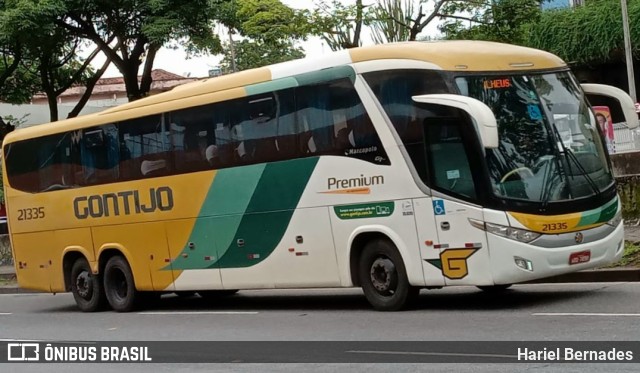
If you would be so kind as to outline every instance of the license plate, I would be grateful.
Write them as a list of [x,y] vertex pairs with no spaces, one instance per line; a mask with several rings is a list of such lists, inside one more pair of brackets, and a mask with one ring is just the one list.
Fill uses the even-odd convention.
[[590,260],[591,255],[590,251],[584,251],[580,252],[572,253],[569,258],[569,265],[574,265],[589,262]]

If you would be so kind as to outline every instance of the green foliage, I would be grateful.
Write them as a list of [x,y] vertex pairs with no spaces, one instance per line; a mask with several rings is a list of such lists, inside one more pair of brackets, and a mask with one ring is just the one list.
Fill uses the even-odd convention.
[[[41,86],[38,77],[34,74],[32,69],[25,67],[25,64],[31,64],[30,60],[20,63],[16,70],[10,73],[3,81],[0,86],[0,101],[15,104],[22,104],[29,103],[34,94],[39,91]],[[0,58],[0,75],[7,71],[13,61],[6,55]]]
[[[147,95],[151,85],[151,72],[157,51],[164,46],[175,46],[175,41],[186,47],[189,52],[194,53],[204,52],[217,53],[221,51],[220,40],[213,30],[211,23],[222,14],[224,0],[193,0],[189,1],[155,0],[124,0],[114,1],[92,0],[50,0],[64,5],[64,10],[55,20],[56,25],[65,29],[72,35],[83,40],[94,42],[123,75],[129,99],[135,100]],[[142,79],[138,79],[142,65]]]
[[[304,51],[300,48],[295,46],[291,43],[266,43],[259,41],[247,40],[243,40],[235,43],[236,63],[236,70],[240,71],[301,58],[305,56]],[[232,72],[231,53],[227,43],[224,49],[224,57],[220,64],[224,72]]]
[[221,10],[221,22],[234,34],[239,34],[243,40],[233,42],[233,50],[230,42],[225,43],[223,47],[224,58],[221,63],[221,67],[227,72],[232,72],[235,52],[235,67],[236,71],[244,70],[304,57],[303,49],[295,46],[296,41],[305,39],[311,30],[307,19],[309,12],[292,9],[285,5],[279,0],[230,0]]
[[[532,47],[543,49],[551,52],[568,61],[584,64],[600,63],[624,59],[624,49],[621,6],[619,1],[592,0],[587,2],[585,6],[574,9],[549,11],[543,13],[538,22],[530,24],[530,38],[527,44]],[[638,55],[638,49],[640,45],[640,0],[628,0],[628,9],[632,44],[634,54]]]
[[252,39],[261,41],[268,44],[276,44],[285,41],[305,39],[311,29],[307,21],[308,12],[295,10],[285,5],[279,0],[237,0],[238,5],[237,16],[241,23],[239,30],[241,34]]
[[468,27],[469,22],[458,19],[450,19],[439,28],[447,39],[485,40],[524,45],[528,43],[531,24],[537,23],[541,16],[540,1],[536,0],[501,0],[489,4],[476,12],[475,17],[471,19],[472,26]]
[[333,51],[357,47],[361,45],[361,38],[362,28],[371,21],[371,14],[367,10],[367,6],[363,4],[363,0],[355,0],[355,2],[346,2],[338,0],[333,0],[332,2],[316,1],[316,7],[311,15],[312,33],[321,37]]

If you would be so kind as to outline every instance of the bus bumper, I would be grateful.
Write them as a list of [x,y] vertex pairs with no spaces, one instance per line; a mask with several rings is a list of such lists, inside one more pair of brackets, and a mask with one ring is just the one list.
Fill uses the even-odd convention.
[[607,266],[621,259],[624,251],[624,227],[622,221],[610,235],[597,241],[565,247],[545,248],[522,243],[488,233],[488,238],[491,266],[494,284],[511,284],[533,280],[589,269]]

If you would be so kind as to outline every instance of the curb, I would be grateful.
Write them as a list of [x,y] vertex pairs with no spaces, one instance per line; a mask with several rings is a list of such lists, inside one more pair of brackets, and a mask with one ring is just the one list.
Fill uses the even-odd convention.
[[[536,280],[520,283],[521,284],[544,284],[577,283],[584,283],[623,282],[640,282],[640,268],[621,268],[617,269],[608,269],[588,270]],[[33,290],[20,288],[17,284],[0,286],[0,294],[43,293],[49,293]],[[15,281],[15,274],[1,274],[0,279],[4,280]]]
[[577,283],[592,282],[596,283],[601,282],[636,282],[640,281],[640,268],[619,268],[617,269],[606,269],[588,270],[561,275],[527,282],[524,284],[562,283]]

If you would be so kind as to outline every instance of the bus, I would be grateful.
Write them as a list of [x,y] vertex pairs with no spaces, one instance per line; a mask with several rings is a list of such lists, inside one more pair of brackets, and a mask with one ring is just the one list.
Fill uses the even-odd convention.
[[[10,234],[19,287],[55,293],[71,292],[79,309],[88,312],[106,308],[125,313],[164,293],[193,294],[220,300],[242,289],[268,289],[360,287],[373,309],[385,311],[400,310],[415,300],[420,290],[464,285],[499,291],[513,284],[606,265],[619,259],[624,249],[621,208],[605,143],[585,93],[605,91],[617,98],[623,112],[635,114],[630,96],[595,84],[583,89],[562,59],[546,52],[517,46],[478,41],[402,42],[358,48],[188,83],[170,91],[85,116],[13,131],[3,142],[3,167]],[[637,126],[637,118],[628,117],[628,125]]]

